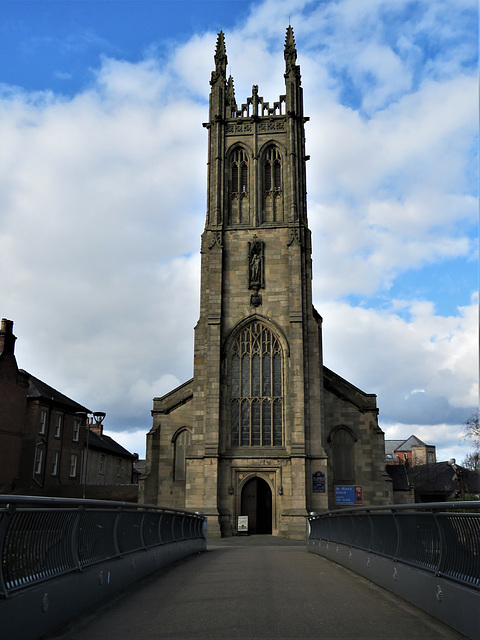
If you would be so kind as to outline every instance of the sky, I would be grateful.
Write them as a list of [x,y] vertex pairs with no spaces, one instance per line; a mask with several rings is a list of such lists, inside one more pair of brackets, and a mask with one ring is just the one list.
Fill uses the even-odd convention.
[[14,321],[18,365],[93,411],[106,411],[105,431],[129,450],[144,455],[153,397],[161,396],[193,376],[193,330],[199,315],[200,235],[205,224],[207,133],[209,83],[218,30],[223,29],[238,104],[246,101],[255,83],[264,99],[273,102],[284,92],[284,46],[286,26],[294,29],[304,94],[306,123],[308,216],[313,236],[313,303],[323,318],[324,364],[366,392],[377,394],[380,425],[387,439],[403,440],[413,434],[437,448],[437,460],[463,459],[470,449],[459,441],[464,424],[478,405],[478,185],[477,0],[242,0],[0,1],[0,316]]

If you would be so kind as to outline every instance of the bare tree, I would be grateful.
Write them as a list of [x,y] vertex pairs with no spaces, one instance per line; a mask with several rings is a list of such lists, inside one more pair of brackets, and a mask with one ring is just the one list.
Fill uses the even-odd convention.
[[480,471],[480,412],[478,408],[466,421],[464,424],[464,432],[462,436],[462,440],[472,443],[474,447],[474,451],[466,456],[462,463],[465,468],[475,471]]
[[461,464],[465,468],[472,471],[480,472],[480,453],[479,451],[472,453],[466,455]]
[[478,408],[466,421],[464,424],[464,434],[461,439],[472,441],[476,449],[480,449],[480,411]]

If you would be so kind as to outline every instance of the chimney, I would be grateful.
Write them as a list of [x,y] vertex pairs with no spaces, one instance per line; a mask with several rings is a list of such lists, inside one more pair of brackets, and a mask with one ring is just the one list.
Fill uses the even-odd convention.
[[16,338],[13,334],[13,321],[4,318],[1,320],[0,335],[0,354],[10,355],[14,355],[15,343]]
[[102,438],[103,434],[103,424],[99,423],[94,420],[94,418],[88,418],[88,422],[90,430],[90,431],[95,433]]

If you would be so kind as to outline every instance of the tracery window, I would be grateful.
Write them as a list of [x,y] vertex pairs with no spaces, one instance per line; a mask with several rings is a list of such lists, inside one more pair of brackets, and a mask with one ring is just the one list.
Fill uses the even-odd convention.
[[283,446],[283,418],[282,349],[279,341],[270,329],[257,320],[242,329],[233,345],[230,362],[230,408],[231,442],[232,446]]
[[248,190],[248,165],[247,156],[244,150],[240,148],[237,148],[232,155],[230,164],[231,186],[231,193],[246,193]]
[[176,437],[174,443],[174,481],[184,481],[186,476],[186,452],[191,440],[191,432],[187,429],[183,429]]
[[281,191],[281,157],[278,148],[274,146],[270,146],[266,151],[264,163],[264,188],[266,192],[272,191],[277,192]]

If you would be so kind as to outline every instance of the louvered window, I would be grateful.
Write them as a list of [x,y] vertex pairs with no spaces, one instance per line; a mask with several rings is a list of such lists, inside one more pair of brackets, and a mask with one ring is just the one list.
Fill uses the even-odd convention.
[[264,165],[264,189],[266,192],[273,191],[282,191],[282,170],[281,159],[279,151],[276,146],[271,146],[266,150]]
[[244,193],[248,191],[248,165],[246,153],[241,149],[237,147],[232,156],[230,166],[230,171],[231,193]]

